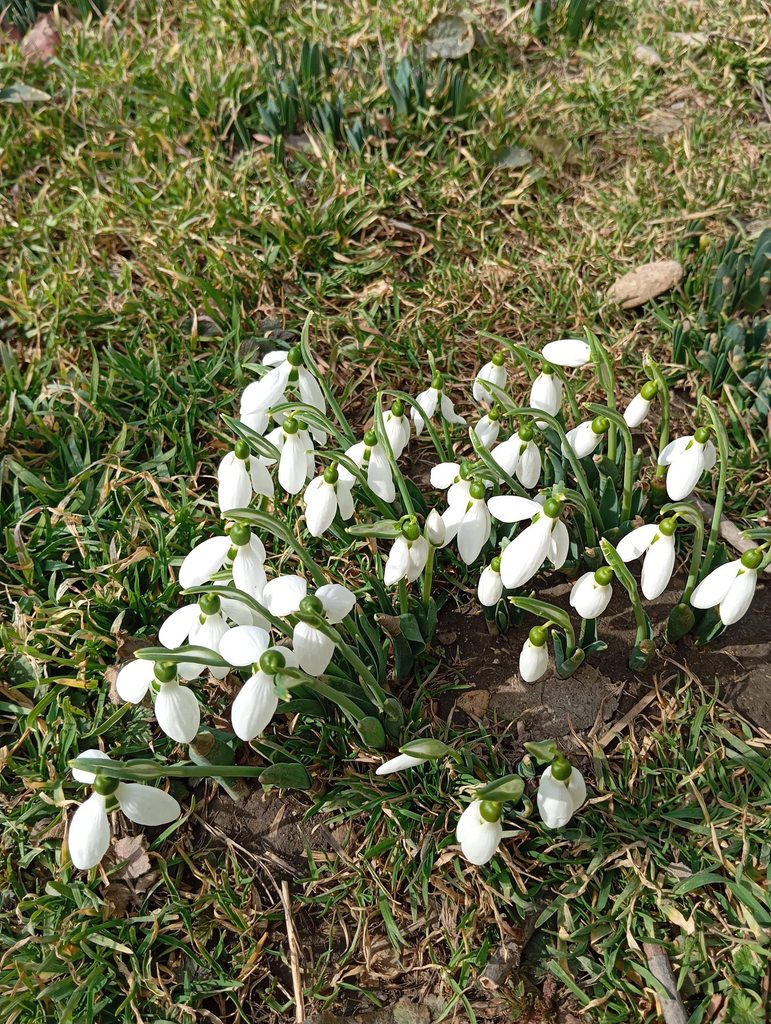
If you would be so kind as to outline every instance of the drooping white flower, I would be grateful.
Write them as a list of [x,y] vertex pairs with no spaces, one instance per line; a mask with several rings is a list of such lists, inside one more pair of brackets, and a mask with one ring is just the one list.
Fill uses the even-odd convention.
[[[391,463],[384,448],[379,442],[375,431],[367,431],[362,441],[348,448],[345,454],[359,469],[366,470],[367,485],[376,495],[389,503],[395,500],[396,493]],[[342,465],[338,468],[340,480],[352,487],[355,482],[355,476]]]
[[763,555],[759,549],[750,549],[739,558],[720,566],[708,574],[691,595],[690,602],[693,607],[704,609],[717,607],[719,616],[724,625],[728,626],[737,622],[745,615],[750,606],[757,586],[758,570],[762,563]]
[[481,444],[489,450],[496,443],[500,428],[499,418],[492,409],[491,412],[482,416],[473,428],[475,434]]
[[179,583],[185,589],[196,587],[212,581],[230,559],[233,582],[238,589],[259,601],[265,584],[264,562],[266,555],[264,545],[246,524],[236,523],[228,534],[216,536],[197,544],[185,558],[179,570]]
[[427,759],[414,757],[406,754],[399,754],[380,765],[376,770],[376,775],[383,776],[407,769],[415,766],[428,764]]
[[[259,433],[265,432],[268,422],[268,412],[272,407],[286,402],[286,393],[290,388],[297,393],[301,402],[314,408],[324,416],[326,412],[326,404],[322,389],[313,374],[302,365],[302,354],[297,346],[287,352],[275,351],[265,356],[263,364],[273,367],[257,381],[247,386],[241,400],[240,419]],[[317,441],[321,445],[326,444],[326,433],[318,428],[312,428]]]
[[591,349],[588,343],[580,339],[566,338],[546,344],[542,351],[543,358],[552,364],[564,367],[575,368],[583,366],[591,361]]
[[542,460],[540,450],[534,440],[534,432],[529,425],[525,425],[507,439],[494,447],[491,451],[491,457],[509,477],[515,475],[523,488],[530,489],[537,485],[542,469]]
[[[563,759],[557,759],[552,766],[547,767],[540,779],[537,797],[537,803],[540,815],[545,826],[550,829],[564,828],[586,800],[586,786],[581,772],[576,768],[571,766]],[[570,769],[569,777],[564,781],[554,777],[553,770],[560,774],[565,774]]]
[[[426,565],[430,549],[428,541],[420,532],[419,528],[416,523],[413,531],[411,522],[402,527],[402,534],[394,540],[385,563],[383,581],[386,586],[393,586],[404,578],[408,582],[414,582],[422,573]],[[417,530],[413,540],[411,535]],[[409,533],[409,538],[405,531]]]
[[494,607],[501,598],[503,591],[503,585],[500,573],[500,558],[496,557],[481,573],[477,590],[478,598],[481,604],[486,607]]
[[[177,649],[187,642],[219,653],[220,641],[228,630],[228,619],[242,625],[255,624],[255,614],[243,603],[225,598],[215,594],[206,594],[201,597],[198,603],[181,607],[171,614],[164,622],[159,631],[159,640],[162,645],[170,649]],[[228,673],[228,667],[210,666],[208,671],[216,678],[223,679]]]
[[716,448],[710,439],[708,428],[698,428],[694,434],[678,438],[669,443],[661,452],[658,459],[659,465],[669,466],[666,478],[667,493],[672,501],[679,501],[689,496],[693,491],[703,472],[712,469],[716,461]]
[[501,577],[505,588],[514,589],[524,585],[537,573],[548,557],[557,570],[565,563],[569,549],[569,535],[566,527],[559,517],[561,506],[555,499],[549,499],[543,506],[537,502],[515,496],[497,496],[488,500],[488,507],[492,516],[502,522],[511,523],[532,519],[532,523],[513,539],[504,549],[501,558]]
[[[96,866],[108,851],[111,836],[109,814],[114,810],[120,809],[132,821],[140,825],[151,826],[167,824],[181,815],[181,807],[173,797],[162,790],[136,783],[126,783],[100,776],[75,768],[72,773],[77,781],[94,785],[94,791],[77,809],[69,823],[67,842],[71,861],[76,868],[86,870]],[[81,756],[112,762],[111,758],[101,750],[91,749],[83,752]]]
[[[532,383],[529,403],[532,408],[539,409],[553,416],[558,415],[562,405],[563,390],[562,379],[549,367],[545,367]],[[542,428],[547,425],[545,421],[537,421],[537,427]]]
[[604,613],[612,597],[612,589],[611,582],[614,572],[608,567],[602,567],[596,571],[590,571],[582,575],[575,583],[570,594],[570,604],[583,619],[595,619]]
[[270,645],[270,635],[266,629],[258,626],[245,625],[230,628],[220,641],[220,654],[232,667],[243,667],[258,664],[260,658],[268,649]]
[[458,551],[463,561],[468,565],[474,562],[489,539],[491,531],[491,517],[485,498],[486,491],[484,483],[480,480],[474,480],[470,487],[468,504],[459,521],[456,530]]
[[461,464],[448,462],[439,464],[431,469],[430,480],[433,487],[440,490],[447,490],[448,509],[441,515],[445,533],[444,545],[448,544],[456,537],[460,523],[465,515],[470,503],[471,480],[467,475],[472,467],[470,463]]
[[548,633],[547,629],[541,625],[532,628],[524,644],[519,659],[519,672],[521,679],[525,682],[534,682],[541,678],[547,671],[549,658],[547,645]]
[[304,424],[293,416],[287,416],[280,425],[266,437],[280,452],[278,467],[278,483],[287,494],[298,494],[309,480],[313,478],[315,470],[315,462],[313,441],[310,434]]
[[274,486],[269,470],[262,460],[250,454],[248,444],[242,440],[238,440],[233,451],[224,456],[218,468],[218,502],[221,512],[225,513],[233,509],[248,507],[253,494],[273,498]]
[[[335,641],[314,624],[301,618],[293,628],[293,648],[302,670],[312,676],[320,676],[325,672],[334,654]],[[343,621],[356,604],[356,597],[351,591],[339,584],[328,584],[317,589],[314,595],[307,595],[300,603],[299,614],[323,619],[332,626]]]
[[409,442],[411,431],[411,425],[409,417],[405,415],[403,402],[397,399],[390,410],[385,412],[383,418],[386,434],[392,450],[394,458],[398,460]]
[[153,697],[155,717],[162,731],[178,743],[190,743],[196,736],[200,723],[200,708],[195,694],[188,686],[180,685],[180,678],[185,679],[195,678],[203,672],[205,666],[191,663],[178,664],[137,659],[124,666],[117,675],[116,690],[123,701],[135,704],[141,703],[149,690]]
[[[270,647],[260,655],[256,670],[246,681],[236,697],[231,709],[231,721],[234,733],[242,740],[249,742],[262,733],[271,721],[277,708],[279,699],[274,677],[286,667],[297,667],[298,661],[295,652],[285,647]],[[236,627],[240,629],[249,629],[249,627]]]
[[299,610],[301,601],[307,596],[307,582],[304,577],[292,574],[287,574],[276,577],[267,584],[263,592],[263,605],[272,614],[279,617],[285,617],[295,613]]
[[314,478],[308,485],[304,493],[306,528],[313,537],[321,537],[331,525],[339,510],[342,520],[348,520],[354,515],[354,505],[352,495],[352,483],[342,479],[336,465],[329,465],[323,474]]
[[625,563],[644,556],[641,582],[641,589],[647,599],[652,600],[660,596],[666,588],[671,578],[675,562],[675,537],[676,519],[665,519],[656,524],[647,524],[632,531],[620,540],[616,548],[617,554]]
[[416,436],[422,432],[424,425],[423,413],[427,419],[432,421],[438,409],[443,420],[451,424],[462,425],[466,423],[465,419],[456,413],[453,402],[444,392],[444,380],[441,374],[436,374],[433,379],[431,387],[417,395],[415,400],[420,409],[420,413],[415,407],[411,407],[411,416],[415,429]]
[[628,405],[624,413],[624,419],[630,429],[634,429],[642,424],[648,414],[653,399],[658,391],[655,382],[649,381],[643,387],[639,393],[635,395]]
[[500,817],[494,821],[489,821],[481,814],[484,801],[474,800],[464,811],[459,820],[456,830],[456,838],[461,847],[464,858],[474,865],[484,865],[494,856],[502,839],[503,829]]
[[[602,416],[585,421],[568,431],[566,435],[566,441],[578,458],[583,458],[592,453],[602,440],[609,427],[608,419]],[[567,451],[563,441],[563,453]]]
[[425,536],[431,546],[436,547],[441,547],[445,545],[446,541],[446,528],[441,515],[433,508],[429,513],[426,519]]
[[[484,364],[475,378],[472,390],[474,400],[484,406],[491,406],[496,400],[495,388],[505,389],[507,382],[507,376],[505,364],[505,353],[501,351],[495,354],[490,361]],[[484,382],[490,382],[495,387],[489,389],[484,386]]]

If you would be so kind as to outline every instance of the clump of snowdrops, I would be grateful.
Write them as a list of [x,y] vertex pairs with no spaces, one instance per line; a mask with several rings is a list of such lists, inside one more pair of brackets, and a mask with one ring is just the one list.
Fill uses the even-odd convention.
[[[690,632],[703,643],[747,612],[759,573],[770,560],[768,535],[755,531],[762,544],[734,560],[719,563],[718,530],[725,489],[727,440],[716,406],[704,398],[691,433],[671,439],[668,383],[652,359],[644,360],[645,381],[624,409],[618,409],[614,362],[596,337],[552,341],[539,352],[503,339],[473,381],[470,425],[458,411],[447,381],[431,362],[430,386],[416,395],[387,390],[377,393],[369,429],[355,431],[310,353],[306,323],[299,346],[267,354],[240,399],[239,416],[224,418],[233,440],[216,471],[220,522],[201,523],[201,538],[179,565],[180,607],[159,625],[159,646],[143,648],[117,675],[117,692],[124,702],[151,707],[158,729],[188,749],[189,763],[170,764],[152,760],[119,762],[100,750],[85,751],[72,762],[74,778],[93,789],[69,821],[68,848],[73,865],[84,870],[97,865],[109,848],[112,811],[146,826],[170,823],[182,813],[175,798],[151,783],[170,777],[260,777],[263,784],[301,788],[311,783],[304,765],[264,738],[277,712],[348,721],[353,742],[370,751],[398,750],[376,770],[380,776],[442,760],[460,781],[460,750],[429,736],[404,736],[404,708],[391,692],[392,681],[408,678],[435,635],[438,604],[462,580],[473,580],[491,632],[515,632],[521,679],[533,683],[552,666],[563,679],[605,648],[600,627],[617,583],[627,596],[637,627],[629,664],[641,669],[651,661],[657,642],[673,642]],[[523,820],[533,811],[521,771],[502,778],[466,780],[462,792],[470,799],[456,826],[461,853],[473,865],[488,862],[505,836],[504,807]],[[544,828],[563,829],[587,798],[583,776],[551,743],[531,744],[530,757],[544,766],[535,802]],[[199,692],[203,675],[239,678],[228,734],[202,726]],[[690,568],[681,598],[657,633],[648,610],[672,580],[678,542]],[[434,448],[430,492],[424,493],[404,470],[409,448],[417,444]],[[569,602],[574,615],[537,597],[540,586],[557,572],[575,579]],[[717,467],[715,514],[707,539],[702,514],[689,498]],[[524,368],[530,380],[528,394],[513,396],[508,371],[514,363]],[[604,394],[604,404],[583,403],[584,374],[593,374]],[[658,444],[649,452],[639,430],[657,406]],[[251,745],[264,764],[236,765],[239,742]],[[640,588],[628,566],[642,560]]]

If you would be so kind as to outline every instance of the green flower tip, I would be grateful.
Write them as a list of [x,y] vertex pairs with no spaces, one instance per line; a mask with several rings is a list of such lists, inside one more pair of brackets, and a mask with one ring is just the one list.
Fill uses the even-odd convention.
[[554,519],[558,518],[561,512],[562,505],[560,501],[554,498],[549,498],[544,505],[544,513],[550,518]]
[[485,484],[480,480],[475,480],[470,487],[469,494],[472,499],[477,500],[484,499],[486,492]]
[[492,571],[499,574],[501,567],[501,559],[498,555],[491,560],[490,566]]
[[292,417],[287,417],[283,423],[283,430],[285,435],[294,435],[298,433],[299,427],[299,422]]
[[332,463],[325,470],[323,476],[325,483],[335,485],[339,479],[339,475],[336,464]]
[[244,523],[237,523],[231,528],[230,535],[230,539],[234,545],[238,547],[243,546],[249,543],[251,536],[251,531],[249,526]]
[[535,435],[534,427],[530,424],[523,424],[518,431],[519,437],[521,441],[526,443],[532,441]]
[[672,536],[675,532],[677,523],[675,518],[669,518],[661,521],[658,525],[658,531],[665,536]]
[[442,391],[444,387],[444,379],[443,375],[437,372],[433,375],[431,383],[431,387],[438,391]]
[[177,676],[177,666],[172,662],[160,662],[154,664],[154,675],[156,680],[160,683],[168,683],[174,680]]
[[306,614],[319,615],[323,614],[324,609],[323,604],[317,596],[313,595],[308,595],[300,601],[300,611]]
[[300,346],[296,346],[289,350],[287,357],[287,361],[291,366],[296,368],[301,366],[303,362],[302,352]]
[[273,650],[269,650],[262,654],[259,660],[259,666],[262,671],[269,675],[274,675],[286,666],[286,661],[283,655],[279,651]]
[[404,414],[404,402],[400,399],[396,399],[393,403],[391,410],[393,417],[402,417]]
[[743,567],[753,570],[757,570],[761,565],[763,558],[763,552],[758,547],[745,552],[741,557],[741,563]]
[[645,383],[641,389],[641,396],[647,401],[651,401],[657,393],[657,385],[653,380]]
[[377,435],[374,430],[368,430],[364,435],[363,441],[366,447],[374,447],[378,442]]
[[480,805],[479,811],[483,820],[490,823],[494,823],[500,820],[502,812],[502,804],[496,801],[488,800],[483,800]]
[[401,532],[403,536],[407,541],[414,542],[419,538],[421,532],[417,519],[413,517],[410,517],[401,524]]
[[529,639],[531,644],[536,647],[542,647],[546,644],[548,637],[548,631],[546,627],[538,625],[532,628],[529,633]]
[[95,792],[103,796],[108,796],[114,793],[117,789],[119,784],[119,780],[114,778],[110,778],[97,773],[93,786]]
[[498,350],[493,356],[491,362],[496,366],[500,367],[505,365],[506,355],[505,350]]
[[210,616],[217,614],[221,608],[221,601],[219,596],[215,594],[204,594],[199,600],[199,606],[203,615]]
[[601,566],[595,573],[595,581],[600,586],[608,586],[612,581],[614,574],[612,569],[608,566]]
[[566,758],[562,754],[558,754],[551,764],[551,770],[552,776],[556,781],[568,782],[572,773],[572,767]]
[[698,427],[694,434],[694,440],[698,443],[704,445],[710,438],[710,430],[706,427]]
[[234,448],[234,455],[240,460],[244,461],[248,459],[250,454],[249,444],[244,439],[240,439],[236,441]]
[[598,435],[607,432],[610,426],[610,423],[608,418],[604,416],[598,416],[593,419],[591,424],[593,432]]

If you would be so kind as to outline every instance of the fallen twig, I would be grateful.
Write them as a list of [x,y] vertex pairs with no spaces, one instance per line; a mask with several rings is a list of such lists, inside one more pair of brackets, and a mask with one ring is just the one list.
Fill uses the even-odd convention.
[[667,992],[667,996],[662,996],[657,993],[657,999],[660,1004],[662,1016],[666,1024],[687,1024],[688,1016],[680,996],[667,952],[664,948],[657,944],[651,943],[643,943],[643,948],[651,973],[661,984]]
[[300,960],[301,953],[293,918],[289,886],[287,880],[282,880],[281,887],[281,898],[284,909],[291,971],[295,1004],[295,1024],[303,1024],[306,1020],[303,991],[303,978]]

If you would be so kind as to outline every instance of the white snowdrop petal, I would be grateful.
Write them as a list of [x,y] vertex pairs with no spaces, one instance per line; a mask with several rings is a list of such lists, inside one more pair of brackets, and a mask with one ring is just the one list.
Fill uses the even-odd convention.
[[616,546],[616,551],[619,557],[626,563],[642,556],[651,543],[658,530],[658,525],[654,523],[644,525],[633,530],[622,538]]
[[264,563],[266,556],[266,551],[263,543],[259,537],[256,534],[252,532],[250,538],[249,545],[248,545],[255,559],[261,563]]
[[163,732],[178,743],[190,743],[196,736],[200,723],[200,708],[195,695],[189,687],[180,685],[175,681],[161,684],[155,699],[155,717]]
[[516,476],[523,488],[529,490],[537,486],[542,470],[542,459],[540,450],[534,441],[529,441],[520,455],[516,468]]
[[312,676],[320,676],[325,672],[334,654],[335,646],[334,642],[318,629],[300,620],[295,626],[293,632],[293,647],[302,670]]
[[651,404],[649,400],[645,399],[641,393],[637,393],[627,406],[624,412],[624,419],[630,429],[634,429],[642,424],[648,414]]
[[503,592],[503,586],[500,573],[496,572],[488,565],[483,571],[480,577],[477,590],[478,598],[481,604],[486,607],[492,607],[497,604],[501,597]]
[[711,440],[707,440],[704,446],[703,454],[704,462],[704,471],[709,471],[715,466],[717,459],[717,451],[715,445]]
[[533,644],[528,637],[523,646],[519,660],[519,672],[521,679],[525,682],[535,682],[543,676],[548,669],[548,648],[546,644],[539,646]]
[[242,396],[241,405],[242,410],[248,413],[267,409],[274,405],[279,404],[283,397],[292,367],[286,360],[272,369],[258,380],[248,385]]
[[199,544],[186,556],[179,570],[179,584],[184,589],[199,586],[207,582],[222,568],[231,545],[229,537],[223,535],[211,538]]
[[521,522],[527,519],[531,519],[537,514],[543,511],[542,506],[535,501],[517,496],[495,496],[489,499],[487,503],[490,514],[500,522],[509,523]]
[[105,797],[93,792],[77,809],[70,820],[67,836],[67,843],[71,861],[77,869],[86,870],[96,866],[106,854],[110,841],[110,826],[105,804]]
[[413,767],[426,764],[428,762],[424,759],[418,758],[405,754],[399,754],[379,766],[376,770],[375,774],[379,776],[384,776]]
[[250,741],[263,732],[272,719],[278,706],[278,698],[272,678],[261,671],[249,678],[236,696],[231,711],[231,720],[234,731],[239,738],[245,741]]
[[660,453],[657,460],[659,465],[670,465],[673,459],[678,455],[682,453],[690,442],[694,440],[693,435],[688,435],[674,439],[668,443]]
[[742,567],[719,606],[719,615],[721,620],[726,626],[734,624],[744,616],[749,608],[755,593],[758,575],[758,571]]
[[692,606],[701,609],[706,609],[715,607],[723,601],[735,580],[742,565],[740,559],[736,559],[722,565],[711,571],[695,589],[690,600]]
[[356,595],[347,588],[339,584],[328,584],[320,587],[316,592],[316,597],[322,602],[327,620],[332,624],[336,624],[342,621],[353,609],[356,603]]
[[501,557],[501,576],[505,589],[515,589],[527,583],[542,566],[547,556],[551,542],[551,519],[542,514],[540,518],[520,533],[504,550]]
[[408,564],[406,575],[408,582],[414,582],[422,573],[427,561],[430,549],[425,537],[421,536],[415,541],[408,544]]
[[522,447],[522,443],[518,433],[514,433],[511,437],[497,445],[491,451],[491,457],[496,464],[508,475],[512,475],[515,471],[519,462]]
[[432,468],[430,474],[430,480],[432,487],[441,490],[445,490],[453,484],[458,476],[460,471],[460,464],[451,462],[445,462],[437,465]]
[[288,574],[277,577],[266,584],[263,593],[263,604],[272,614],[281,617],[294,613],[299,610],[300,603],[307,593],[307,582],[302,576]]
[[460,524],[458,531],[458,550],[461,558],[468,565],[472,564],[480,554],[482,548],[489,538],[491,530],[491,522],[489,513],[484,499],[474,499]]
[[338,509],[342,519],[345,521],[351,519],[354,513],[354,505],[351,486],[346,484],[341,478],[338,482],[337,487],[337,492]]
[[551,768],[547,768],[540,780],[537,796],[537,803],[540,816],[545,826],[550,829],[564,828],[569,822],[575,810],[574,803],[568,788],[564,783],[552,778],[551,773]]
[[233,509],[244,508],[249,505],[252,495],[252,485],[246,464],[242,459],[233,458],[226,470],[221,463],[219,474],[218,501],[221,512],[225,513]]
[[595,572],[591,571],[584,574],[573,586],[570,596],[570,604],[582,618],[591,619],[599,617],[606,609],[612,597],[612,587],[608,585],[600,585],[595,581]]
[[400,536],[395,539],[388,554],[384,570],[384,585],[391,586],[406,576],[409,565],[409,548],[406,540]]
[[660,596],[666,588],[673,572],[675,560],[675,537],[659,534],[651,542],[642,565],[641,588],[644,596],[649,600],[653,600]]
[[233,581],[237,589],[261,603],[266,583],[266,576],[262,559],[257,556],[253,548],[249,544],[238,547],[232,566],[232,573]]
[[137,824],[148,826],[158,826],[172,822],[181,815],[181,807],[174,797],[162,790],[151,786],[137,783],[120,783],[115,794],[121,809],[128,819]]
[[446,528],[443,519],[436,509],[432,509],[429,514],[426,521],[426,530],[427,538],[434,547],[440,547],[444,545],[446,541]]
[[262,460],[251,455],[249,462],[249,476],[251,488],[255,494],[272,498],[274,495],[274,486],[272,478],[268,468]]
[[143,700],[154,677],[154,662],[147,660],[138,659],[127,664],[119,671],[116,681],[116,690],[121,699],[129,703],[138,704]]
[[567,558],[570,540],[569,533],[565,524],[559,519],[555,524],[551,535],[549,547],[548,556],[555,569],[560,569],[564,564]]
[[482,865],[488,862],[494,855],[497,850],[501,840],[503,830],[501,821],[489,822],[482,818],[480,813],[481,801],[475,800],[465,809],[458,822],[456,829],[456,838],[461,847],[464,858],[474,865]]
[[174,649],[183,645],[198,622],[201,614],[199,605],[195,603],[181,607],[171,614],[164,622],[159,630],[158,639],[165,648]]
[[[562,405],[562,380],[555,374],[549,374],[541,373],[532,383],[530,397],[530,406],[543,411],[552,415],[557,415]],[[546,426],[544,422],[537,422],[539,427]]]
[[286,436],[279,463],[278,480],[282,488],[289,494],[297,494],[302,488],[306,480],[307,465],[306,458],[306,447],[299,433]]
[[466,423],[465,418],[456,413],[453,402],[448,396],[443,394],[441,398],[441,412],[444,419],[451,424],[462,425]]
[[[321,414],[326,414],[326,404],[323,392],[319,383],[310,371],[304,367],[299,367],[298,380],[300,398],[303,403],[317,409]],[[325,443],[325,440],[319,443]]]
[[547,343],[542,350],[543,358],[553,364],[565,367],[575,368],[588,364],[591,359],[591,350],[588,343],[580,339],[566,338]]
[[[78,756],[82,758],[91,758],[103,760],[110,763],[113,760],[104,752],[95,748],[90,748],[81,752]],[[72,774],[74,779],[79,782],[89,784],[93,783],[96,777],[94,773],[78,769],[73,769]]]
[[704,446],[695,441],[690,446],[672,458],[667,472],[666,481],[667,492],[672,501],[681,501],[691,494],[704,470]]
[[284,350],[275,350],[266,354],[262,360],[262,364],[270,367],[278,366],[286,362],[288,356],[288,352]]
[[270,642],[268,632],[264,629],[257,626],[245,625],[233,627],[225,633],[220,642],[220,654],[229,664],[235,667],[242,667],[258,663],[261,656],[268,648]]
[[[327,483],[322,476],[314,479],[305,491],[305,512],[306,526],[310,534],[315,537],[321,537],[334,520],[337,509],[337,497],[334,485]],[[320,481],[320,486],[313,488],[317,481]]]

